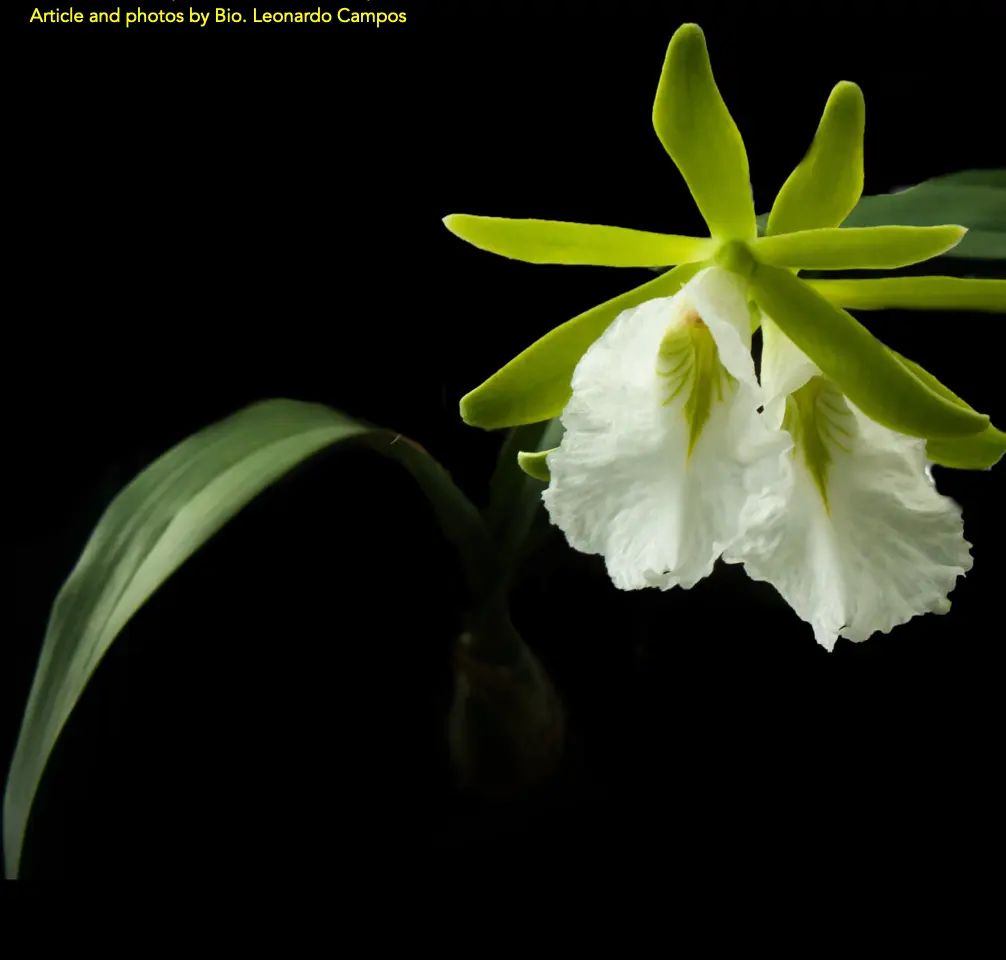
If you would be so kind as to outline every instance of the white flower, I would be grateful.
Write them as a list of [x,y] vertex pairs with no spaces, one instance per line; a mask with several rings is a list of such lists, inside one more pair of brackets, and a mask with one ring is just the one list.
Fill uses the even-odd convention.
[[925,455],[925,441],[893,432],[863,415],[766,317],[762,325],[764,343],[761,379],[766,401],[764,416],[769,427],[780,427],[794,436],[795,446],[781,459],[785,468],[779,485],[746,501],[741,522],[743,533],[723,557],[728,562],[742,562],[751,578],[772,583],[797,614],[812,625],[817,641],[831,651],[839,636],[860,642],[927,612],[946,612],[956,579],[971,568],[970,544],[964,539],[960,508],[949,498],[936,493]]
[[768,428],[757,412],[761,397],[750,349],[751,316],[742,279],[715,266],[701,271],[673,297],[650,301],[621,314],[582,357],[572,377],[572,396],[561,416],[565,432],[560,446],[546,458],[551,478],[543,499],[552,519],[577,551],[603,555],[612,581],[621,589],[690,587],[709,574],[722,551],[739,535],[742,509],[748,497],[780,482],[784,453],[793,443],[786,433]]

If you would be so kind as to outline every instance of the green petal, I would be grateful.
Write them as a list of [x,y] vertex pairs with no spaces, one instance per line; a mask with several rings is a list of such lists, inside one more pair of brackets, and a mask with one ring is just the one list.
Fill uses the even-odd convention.
[[[981,470],[992,468],[1006,452],[1006,435],[990,423],[985,430],[974,435],[952,439],[928,440],[926,446],[928,459],[939,465],[959,469]],[[917,363],[891,350],[890,352],[930,389],[968,410],[974,409]]]
[[518,464],[525,473],[534,478],[546,482],[550,482],[550,474],[546,459],[547,455],[558,448],[536,452],[519,452],[517,458]]
[[896,193],[863,197],[845,222],[846,227],[864,227],[894,223],[921,226],[955,223],[965,224],[969,232],[960,244],[948,252],[948,256],[975,259],[1006,259],[1006,168],[964,171],[931,179]]
[[653,233],[617,227],[531,219],[513,219],[455,214],[444,218],[444,223],[452,233],[482,250],[530,263],[641,267],[665,266],[704,259],[710,255],[715,245],[711,239]]
[[823,297],[839,306],[852,309],[920,309],[1006,312],[1006,280],[970,279],[940,276],[868,279],[812,280],[805,281]]
[[851,315],[831,304],[798,278],[784,269],[761,265],[752,277],[752,290],[759,305],[789,339],[817,365],[824,375],[837,384],[853,404],[878,423],[910,436],[944,438],[978,433],[988,425],[988,418],[960,406],[928,388],[894,357],[888,349]]
[[938,256],[959,243],[967,228],[954,225],[933,227],[892,226],[861,228],[826,228],[809,230],[756,239],[752,245],[755,256],[760,262],[776,266],[804,269],[830,270],[865,269],[896,269]]
[[703,264],[684,264],[577,316],[546,334],[460,401],[461,418],[469,425],[490,429],[520,425],[549,419],[560,414],[571,396],[570,382],[577,363],[590,346],[620,313],[649,300],[672,295],[702,268]]
[[685,24],[677,30],[669,44],[653,107],[653,125],[658,137],[683,176],[713,236],[719,239],[751,240],[757,235],[747,155],[742,138],[719,92],[712,73],[703,32],[696,24]]
[[864,179],[863,166],[863,142],[865,118],[865,105],[861,89],[854,83],[841,82],[832,91],[808,153],[780,189],[769,217],[767,234],[774,235],[825,227],[837,227],[852,211],[861,197]]
[[[964,171],[932,179],[895,193],[863,197],[843,223],[846,228],[894,225],[933,226],[950,223],[963,224],[969,231],[960,243],[944,254],[949,257],[971,259],[1006,259],[1006,169]],[[764,213],[757,217],[758,229],[766,231],[769,215]]]

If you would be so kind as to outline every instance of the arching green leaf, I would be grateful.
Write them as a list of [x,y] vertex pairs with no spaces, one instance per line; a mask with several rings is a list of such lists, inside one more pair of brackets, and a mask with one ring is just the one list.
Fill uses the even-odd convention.
[[653,107],[653,125],[658,137],[684,178],[713,236],[719,239],[751,240],[756,233],[748,160],[742,137],[723,100],[714,80],[703,32],[696,24],[685,24],[676,31],[669,44]]
[[284,399],[256,404],[184,440],[145,469],[109,505],[54,602],[6,786],[3,810],[4,865],[9,879],[17,876],[25,831],[32,803],[53,746],[98,664],[124,626],[175,570],[255,497],[298,464],[332,444],[353,439],[403,463],[427,494],[447,535],[462,552],[471,590],[479,598],[487,596],[497,577],[494,551],[478,512],[453,483],[446,471],[418,446],[394,433],[360,423],[326,407]]
[[831,304],[793,274],[782,268],[760,265],[752,278],[752,290],[758,304],[789,339],[813,361],[827,378],[835,382],[852,402],[868,416],[889,428],[911,436],[930,438],[949,438],[974,434],[988,426],[988,418],[960,406],[928,388],[893,356],[891,352],[851,315]]
[[660,234],[617,227],[531,219],[513,219],[455,214],[444,218],[444,223],[452,233],[482,250],[525,262],[544,264],[596,265],[622,267],[645,267],[692,262],[706,258],[712,253],[715,243],[712,239]]
[[851,212],[861,197],[864,179],[863,150],[865,107],[862,92],[856,84],[842,81],[832,90],[813,141],[807,154],[783,185],[776,197],[767,225],[767,235],[774,235],[827,227],[837,227]]

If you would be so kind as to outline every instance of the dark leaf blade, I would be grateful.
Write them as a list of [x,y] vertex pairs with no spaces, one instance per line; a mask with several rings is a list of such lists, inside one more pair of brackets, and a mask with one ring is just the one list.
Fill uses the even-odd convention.
[[334,443],[357,440],[402,463],[425,491],[447,536],[462,553],[472,593],[483,596],[496,579],[494,550],[478,511],[456,487],[445,470],[421,448],[393,432],[363,424],[324,406],[288,400],[271,400],[251,406],[182,441],[139,474],[108,506],[53,605],[6,786],[3,814],[5,871],[8,878],[16,878],[30,809],[51,752],[65,724],[100,661],[124,626],[176,569],[260,493],[300,463]]
[[558,446],[564,431],[560,420],[557,416],[551,420],[514,428],[509,433],[502,447],[499,460],[490,485],[490,502],[486,513],[487,525],[501,552],[501,566],[507,571],[521,559],[537,514],[541,507],[542,482],[526,474],[518,465],[518,453],[547,450]]

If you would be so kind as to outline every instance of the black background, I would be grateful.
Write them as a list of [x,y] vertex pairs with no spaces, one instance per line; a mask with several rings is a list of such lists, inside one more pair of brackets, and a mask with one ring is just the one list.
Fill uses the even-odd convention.
[[[642,271],[530,266],[483,254],[451,236],[439,221],[450,212],[561,219],[693,234],[704,229],[685,186],[651,130],[650,109],[667,41],[682,21],[704,27],[718,84],[747,142],[758,210],[763,212],[808,145],[831,87],[843,78],[859,82],[867,100],[866,193],[880,193],[943,173],[1004,163],[992,117],[1004,94],[992,4],[466,3],[357,3],[407,11],[404,26],[28,26],[24,10],[21,79],[13,99],[16,311],[8,314],[6,364],[10,588],[2,665],[0,758],[9,759],[51,603],[107,502],[142,467],[185,436],[257,399],[281,396],[321,402],[412,436],[442,462],[476,503],[483,504],[500,437],[461,424],[457,399],[552,326],[652,275]],[[565,697],[573,732],[567,762],[552,790],[519,806],[473,812],[450,789],[443,730],[450,695],[449,644],[459,628],[463,589],[457,561],[407,475],[366,453],[337,449],[300,468],[253,504],[160,590],[113,645],[56,748],[29,824],[23,876],[310,876],[370,864],[472,862],[508,855],[552,864],[573,853],[672,857],[673,870],[754,871],[767,862],[851,863],[874,872],[907,862],[940,869],[982,863],[998,794],[992,776],[1001,664],[1001,473],[936,472],[942,490],[962,503],[976,566],[953,594],[954,610],[827,653],[773,591],[729,567],[686,593],[619,594],[600,563],[552,541],[514,596],[514,619]],[[994,316],[894,312],[864,316],[873,329],[1003,423]],[[931,272],[989,270],[958,262]]]

